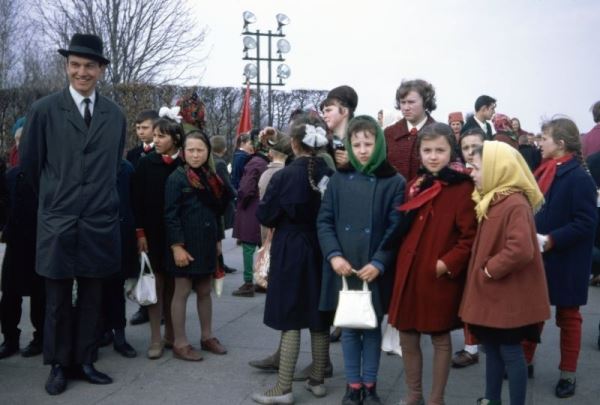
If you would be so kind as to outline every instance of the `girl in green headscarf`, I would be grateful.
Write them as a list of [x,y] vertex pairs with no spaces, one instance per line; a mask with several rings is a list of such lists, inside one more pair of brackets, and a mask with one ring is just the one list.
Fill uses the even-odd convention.
[[[382,129],[372,117],[359,115],[349,123],[347,135],[345,139],[350,165],[348,169],[339,169],[330,180],[322,202],[317,223],[320,244],[325,261],[321,291],[320,310],[332,312],[336,310],[339,291],[342,285],[342,277],[346,277],[350,289],[360,289],[365,280],[372,293],[373,304],[379,323],[387,310],[393,282],[395,247],[389,242],[402,221],[402,214],[396,208],[404,199],[405,181],[386,160],[386,145]],[[342,328],[342,341],[347,387],[344,403],[360,403],[361,395],[375,403],[379,401],[376,391],[376,385],[381,343],[381,330],[379,326],[369,330]]]

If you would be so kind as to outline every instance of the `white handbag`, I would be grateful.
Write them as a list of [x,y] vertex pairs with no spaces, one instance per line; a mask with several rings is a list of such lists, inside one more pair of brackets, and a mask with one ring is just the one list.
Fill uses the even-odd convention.
[[374,329],[377,325],[377,319],[374,308],[372,303],[371,292],[368,288],[367,282],[363,280],[362,290],[349,290],[346,277],[342,277],[343,288],[339,293],[338,304],[335,315],[334,322],[335,327],[358,329]]
[[[134,286],[127,293],[128,298],[143,306],[145,306],[157,303],[156,285],[155,278],[147,253],[143,252],[140,255],[140,271],[138,279]],[[146,267],[148,268],[149,272],[145,272]]]

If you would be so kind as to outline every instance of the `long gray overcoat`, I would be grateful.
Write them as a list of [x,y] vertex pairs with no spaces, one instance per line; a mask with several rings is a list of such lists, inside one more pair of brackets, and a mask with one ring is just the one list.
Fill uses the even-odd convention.
[[97,94],[90,128],[88,129],[67,88],[34,102],[28,114],[20,146],[21,167],[38,195],[38,225],[36,270],[38,274],[51,279],[63,279],[77,277],[103,278],[120,270],[120,255],[119,200],[117,189],[117,175],[124,145],[126,130],[126,119],[120,108],[112,100]]

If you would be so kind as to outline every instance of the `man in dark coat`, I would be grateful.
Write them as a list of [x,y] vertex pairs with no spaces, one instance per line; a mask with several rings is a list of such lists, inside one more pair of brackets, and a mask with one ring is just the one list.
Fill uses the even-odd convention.
[[474,106],[475,110],[475,114],[467,118],[467,119],[461,131],[461,135],[471,128],[481,128],[485,133],[485,140],[493,140],[493,133],[491,124],[488,121],[492,119],[495,113],[496,103],[496,99],[486,95],[480,95],[477,99]]
[[[98,36],[86,34],[74,34],[67,49],[60,49],[59,53],[66,57],[66,71],[70,84],[68,88],[36,101],[28,113],[20,149],[21,168],[38,196],[37,247],[36,272],[45,278],[46,290],[46,315],[44,331],[44,363],[53,365],[45,387],[50,395],[61,394],[66,388],[66,369],[71,366],[78,375],[93,384],[110,384],[112,379],[94,368],[97,335],[99,327],[103,279],[120,270],[121,249],[119,221],[119,199],[117,189],[117,174],[123,150],[126,131],[126,119],[120,108],[109,99],[98,94],[96,87],[109,62],[102,54],[104,45]],[[73,279],[77,279],[78,297],[76,308],[72,308]]]

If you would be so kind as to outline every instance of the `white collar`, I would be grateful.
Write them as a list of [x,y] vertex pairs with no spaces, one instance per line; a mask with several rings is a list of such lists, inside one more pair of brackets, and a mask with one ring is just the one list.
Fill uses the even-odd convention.
[[428,119],[428,115],[426,114],[424,119],[416,125],[414,125],[407,120],[407,126],[409,131],[411,131],[412,128],[416,128],[419,132],[421,129],[426,123]]
[[482,122],[475,116],[477,115],[473,115],[474,120],[475,120],[484,131],[487,131],[487,122]]
[[70,93],[75,103],[78,107],[82,104],[85,98],[89,98],[91,102],[91,105],[95,104],[96,97],[96,93],[95,89],[94,92],[88,97],[86,97],[77,92],[70,84],[69,89]]

